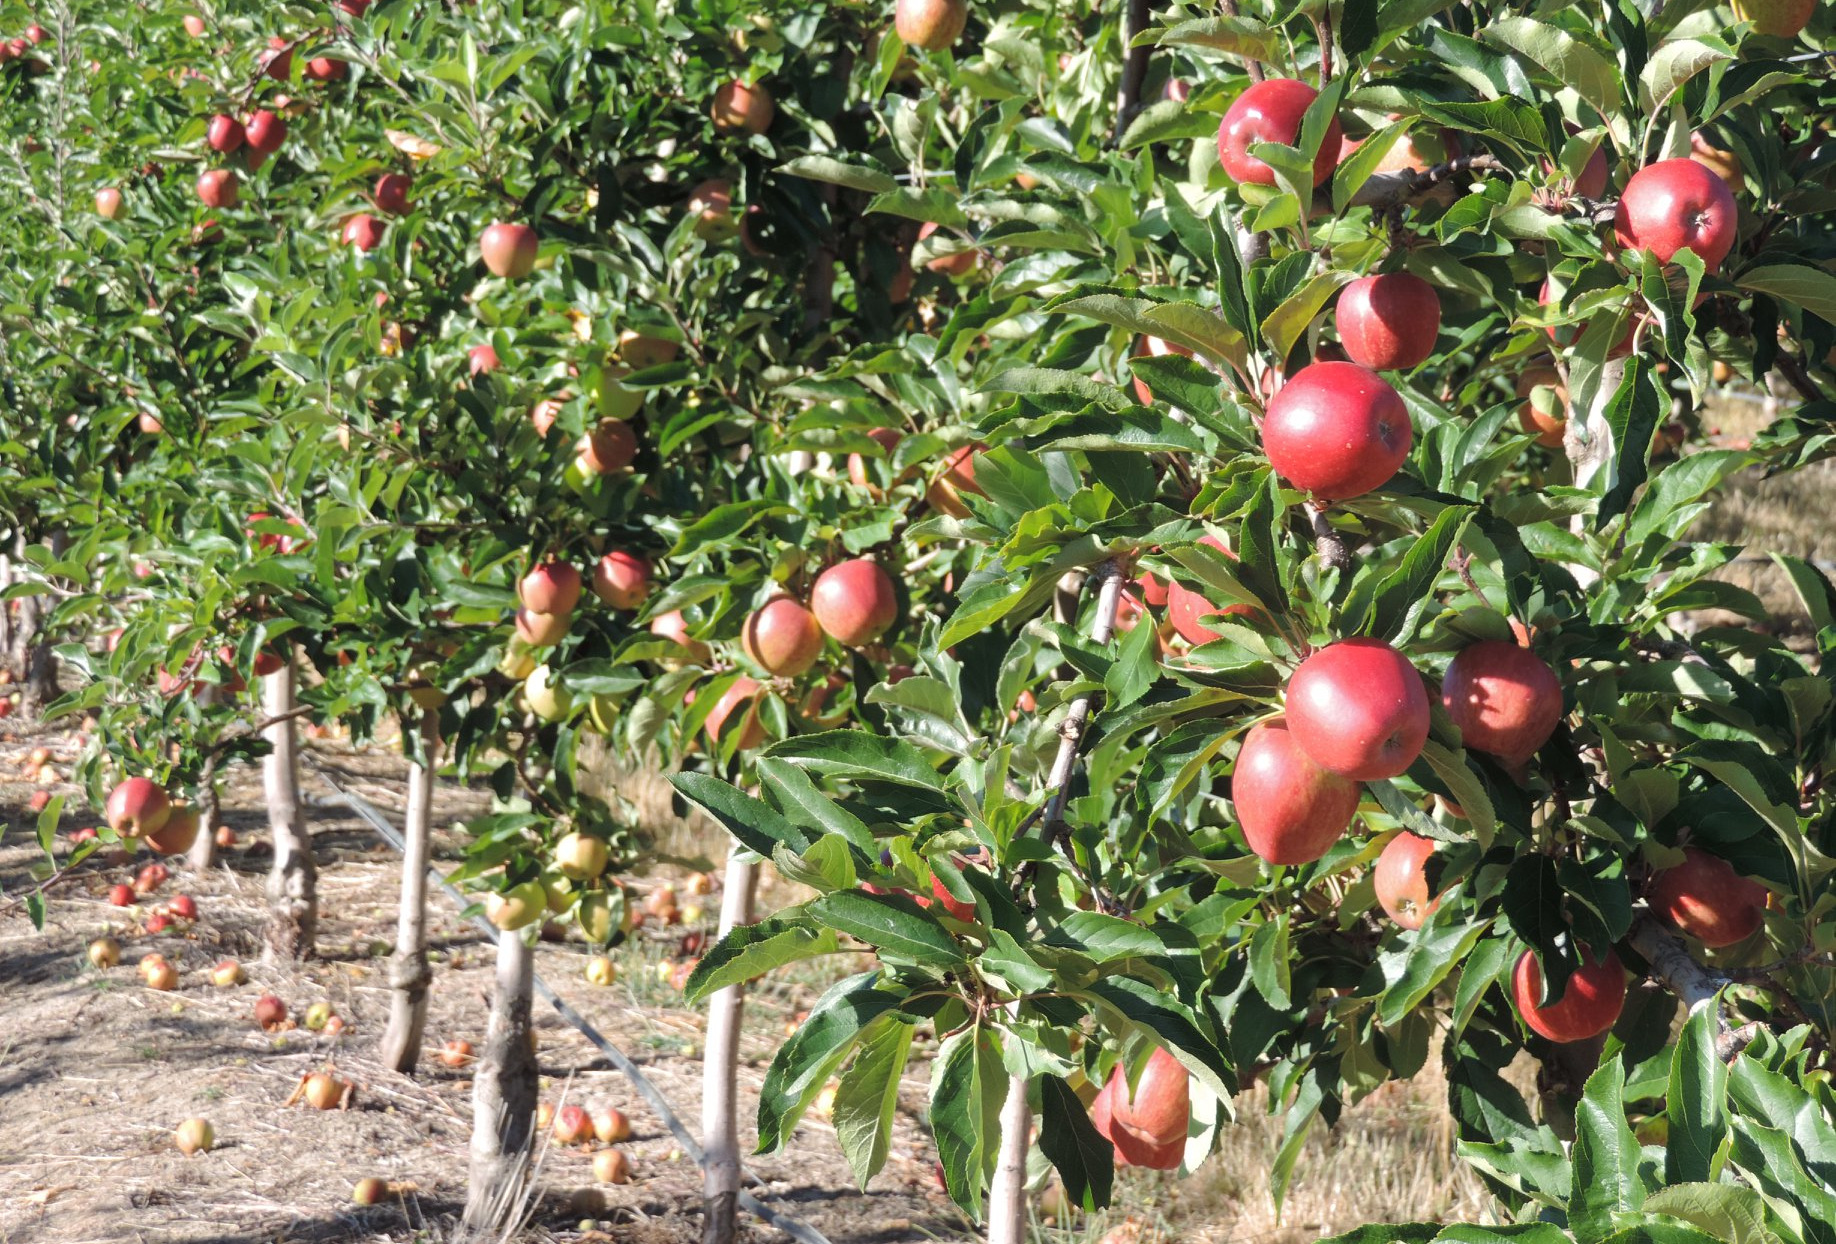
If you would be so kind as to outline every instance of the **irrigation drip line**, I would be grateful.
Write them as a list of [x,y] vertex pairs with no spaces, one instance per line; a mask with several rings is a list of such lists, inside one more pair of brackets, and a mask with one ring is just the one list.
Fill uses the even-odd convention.
[[[697,1140],[644,1072],[565,1001],[537,973],[533,975],[533,987],[561,1017],[593,1044],[628,1080],[666,1126],[685,1152],[700,1167],[705,1169],[705,1155]],[[405,852],[404,839],[389,820],[360,796],[343,788],[309,753],[302,757],[315,774],[333,791],[336,798],[369,824],[398,854]],[[831,1244],[819,1230],[800,1220],[776,1211],[743,1189],[736,1198],[739,1207],[803,1244]],[[428,868],[428,878],[463,908],[472,905],[471,900],[443,877],[435,868]],[[471,920],[494,944],[498,941],[501,932],[480,915]],[[750,1172],[742,1172],[756,1183],[764,1182]]]

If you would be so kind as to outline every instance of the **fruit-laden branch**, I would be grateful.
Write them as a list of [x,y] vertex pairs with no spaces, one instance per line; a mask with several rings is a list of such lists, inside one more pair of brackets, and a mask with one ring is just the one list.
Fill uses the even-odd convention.
[[1501,173],[1509,171],[1496,157],[1483,153],[1450,160],[1421,171],[1403,170],[1397,172],[1376,174],[1369,178],[1351,200],[1351,206],[1367,206],[1380,210],[1400,206],[1426,193],[1440,183],[1460,175],[1472,173]]
[[[1704,1007],[1714,1006],[1722,990],[1735,983],[1730,976],[1700,964],[1691,957],[1683,944],[1653,918],[1642,915],[1634,924],[1628,938],[1629,943],[1649,964],[1652,975],[1683,1002],[1691,1015]],[[1719,1056],[1725,1061],[1731,1059],[1754,1038],[1754,1024],[1731,1030],[1717,1007],[1716,1020],[1716,1046]]]

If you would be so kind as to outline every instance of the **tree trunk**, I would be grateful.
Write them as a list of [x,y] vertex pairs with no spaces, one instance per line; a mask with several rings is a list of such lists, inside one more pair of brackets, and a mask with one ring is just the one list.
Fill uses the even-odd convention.
[[988,1244],[1024,1244],[1027,1238],[1026,1224],[1027,1212],[1026,1176],[1032,1123],[1028,1095],[1029,1080],[1023,1076],[1010,1076],[1007,1095],[1001,1114],[1001,1144],[991,1187],[989,1203]]
[[[276,959],[304,959],[312,953],[316,934],[316,871],[299,793],[296,719],[288,717],[269,726],[262,734],[274,747],[263,763],[264,785],[273,841],[274,859],[268,882],[270,917],[266,935],[268,957]],[[282,717],[295,709],[295,673],[293,660],[287,659],[282,669],[261,679],[264,716],[270,719]]]
[[[705,1045],[702,1124],[704,1154],[704,1215],[703,1244],[732,1244],[736,1238],[736,1204],[742,1172],[737,1127],[736,1075],[744,1000],[744,985],[731,985],[715,993],[710,1001]],[[725,871],[719,934],[724,937],[734,926],[752,923],[758,869],[741,847],[731,847]]]
[[[422,713],[420,739],[422,759],[411,761],[404,827],[404,845],[397,939],[390,972],[391,1010],[389,1022],[381,1043],[380,1061],[404,1075],[414,1070],[422,1045],[431,977],[426,956],[426,898],[433,777],[438,764],[441,741],[437,708]],[[404,745],[410,744],[410,737],[404,732]]]
[[[21,654],[22,674],[24,684],[22,706],[27,713],[37,716],[57,695],[57,666],[46,624],[50,610],[41,597],[28,597],[21,600],[22,618],[29,618],[21,628],[24,647]],[[50,534],[47,543],[54,554],[62,554],[68,546],[68,535],[60,530]]]
[[187,862],[190,868],[200,872],[209,869],[213,865],[215,857],[215,837],[221,818],[220,803],[214,777],[207,775],[198,792],[199,804],[199,833],[187,855]]
[[494,1244],[508,1234],[522,1215],[529,1160],[534,1146],[534,1120],[538,1090],[537,1065],[531,1042],[533,953],[518,932],[505,932],[498,938],[495,988],[484,1050],[474,1078],[470,1178],[461,1239],[478,1244]]

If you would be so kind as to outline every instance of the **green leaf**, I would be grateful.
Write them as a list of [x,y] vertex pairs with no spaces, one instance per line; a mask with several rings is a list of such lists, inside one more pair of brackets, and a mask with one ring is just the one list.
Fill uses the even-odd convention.
[[1465,818],[1481,836],[1489,834],[1496,826],[1496,814],[1484,783],[1467,762],[1464,752],[1456,754],[1430,738],[1424,745],[1421,758],[1447,788],[1453,800],[1465,814]]
[[1819,268],[1796,264],[1773,264],[1747,270],[1738,277],[1738,285],[1745,290],[1767,294],[1804,309],[1826,320],[1836,321],[1836,276]]
[[1089,985],[1081,993],[1110,1007],[1126,1019],[1158,1035],[1170,1053],[1212,1093],[1224,1101],[1234,1096],[1234,1076],[1217,1046],[1200,1031],[1194,1014],[1174,997],[1146,983],[1122,976],[1109,976]]
[[1836,623],[1836,590],[1822,572],[1805,560],[1774,552],[1769,555],[1789,577],[1809,616],[1812,631],[1819,631]]
[[1685,1023],[1672,1057],[1666,1107],[1669,1131],[1666,1153],[1666,1179],[1673,1184],[1710,1181],[1716,1177],[1717,1154],[1728,1133],[1727,1094],[1728,1071],[1715,1050],[1720,999],[1696,1010]]
[[1075,911],[1047,933],[1044,940],[1047,945],[1073,949],[1100,964],[1120,959],[1162,956],[1170,953],[1166,943],[1147,926],[1094,911]]
[[1120,150],[1131,150],[1147,145],[1215,135],[1218,122],[1212,113],[1189,111],[1184,101],[1160,100],[1141,110],[1130,123],[1119,144]]
[[884,170],[846,162],[821,154],[806,154],[781,165],[776,172],[830,183],[856,190],[874,193],[890,193],[899,190],[897,178]]
[[837,891],[811,902],[806,909],[812,917],[885,953],[931,966],[954,967],[964,962],[965,956],[957,941],[907,895],[874,895],[859,891]]
[[1655,383],[1650,366],[1640,358],[1628,360],[1623,378],[1604,414],[1613,436],[1613,452],[1608,466],[1596,479],[1605,490],[1594,525],[1598,531],[1626,510],[1636,489],[1645,482],[1651,443],[1659,418],[1668,406]]
[[764,791],[792,822],[818,834],[838,834],[859,852],[862,862],[873,863],[878,859],[879,845],[866,825],[820,789],[803,769],[781,758],[766,755],[755,762],[754,771]]
[[704,952],[684,986],[684,999],[693,1003],[726,986],[745,983],[786,964],[836,952],[839,944],[834,931],[815,926],[795,908],[756,924],[737,926]]
[[851,847],[847,840],[837,833],[824,836],[800,855],[780,846],[772,853],[773,862],[788,880],[824,893],[854,888],[858,879]]
[[1438,515],[1427,532],[1413,543],[1397,568],[1382,579],[1372,597],[1369,610],[1354,629],[1356,634],[1384,639],[1395,644],[1405,643],[1412,636],[1426,607],[1432,602],[1434,589],[1445,569],[1448,555],[1457,546],[1478,506],[1449,506]]
[[883,1166],[888,1155],[893,1121],[898,1104],[900,1083],[911,1046],[914,1025],[894,1019],[881,1023],[872,1036],[861,1044],[858,1054],[843,1074],[835,1098],[833,1121],[839,1142],[856,1181],[863,1190]]
[[740,842],[750,850],[769,859],[777,845],[781,844],[799,855],[813,843],[813,837],[788,821],[768,805],[711,775],[698,773],[677,773],[669,776],[670,783],[684,796],[711,814]]
[[1624,1067],[1617,1059],[1608,1059],[1589,1077],[1576,1111],[1576,1135],[1573,1149],[1574,1183],[1567,1209],[1570,1228],[1582,1244],[1603,1239],[1616,1229],[1618,1215],[1638,1212],[1649,1189],[1640,1168],[1640,1147],[1626,1121],[1623,1097]]
[[1718,61],[1733,59],[1734,53],[1724,45],[1698,38],[1674,39],[1664,44],[1653,53],[1640,76],[1640,100],[1642,109],[1648,113],[1654,113],[1666,107],[1672,95],[1695,75]]
[[1659,1189],[1646,1198],[1645,1213],[1663,1215],[1689,1223],[1722,1244],[1779,1244],[1779,1238],[1767,1229],[1764,1201],[1755,1189],[1730,1183],[1678,1183]]
[[973,1216],[980,1217],[986,1179],[999,1143],[999,1116],[1008,1081],[992,1033],[979,1023],[944,1038],[933,1064],[929,1114],[932,1131],[950,1197]]
[[1615,115],[1622,106],[1623,87],[1618,69],[1608,55],[1593,44],[1561,29],[1526,17],[1501,17],[1479,32],[1481,38],[1519,53],[1530,65],[1544,70],[1575,91],[1603,115]]
[[1260,330],[1276,359],[1285,359],[1316,316],[1320,314],[1326,303],[1339,288],[1353,279],[1354,273],[1343,269],[1332,268],[1315,274],[1298,290],[1279,305],[1261,322]]
[[870,1024],[905,1001],[900,994],[875,988],[880,974],[877,970],[846,978],[828,989],[812,1008],[808,1019],[777,1051],[761,1085],[758,1115],[758,1153],[769,1154],[781,1148],[807,1107]]
[[1257,61],[1269,62],[1276,58],[1282,46],[1281,33],[1254,19],[1231,16],[1222,16],[1181,22],[1171,27],[1146,33],[1162,47],[1201,47]]
[[1394,1027],[1424,1002],[1455,968],[1460,968],[1489,926],[1481,922],[1464,925],[1441,926],[1432,924],[1405,937],[1399,950],[1382,952],[1380,962],[1388,985],[1379,1002],[1377,1020],[1386,1027]]
[[838,730],[794,737],[770,746],[763,756],[785,760],[807,771],[838,779],[877,781],[938,791],[943,789],[943,781],[919,749],[903,740],[870,734],[859,730]]
[[1071,1202],[1088,1212],[1109,1206],[1111,1197],[1114,1169],[1113,1144],[1097,1131],[1079,1097],[1059,1076],[1045,1075],[1040,1078],[1041,1110],[1039,1148],[1057,1171]]

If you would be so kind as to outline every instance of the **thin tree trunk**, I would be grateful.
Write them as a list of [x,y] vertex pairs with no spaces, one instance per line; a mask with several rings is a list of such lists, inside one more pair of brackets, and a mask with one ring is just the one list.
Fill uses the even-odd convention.
[[403,1074],[413,1072],[422,1046],[431,976],[426,956],[426,897],[433,776],[438,765],[441,742],[437,708],[422,712],[420,742],[423,759],[411,761],[408,784],[397,939],[389,977],[392,991],[390,1019],[381,1043],[380,1061]]
[[1023,1076],[1010,1076],[1007,1094],[1000,1117],[1002,1139],[990,1192],[988,1234],[989,1244],[1022,1244],[1026,1239],[1026,1175],[1032,1120],[1028,1098],[1029,1080]]
[[[736,1238],[736,1202],[742,1173],[737,1128],[736,1075],[745,986],[736,984],[718,991],[710,1001],[705,1047],[702,1120],[704,1154],[704,1213],[703,1244],[732,1244]],[[752,923],[757,876],[757,866],[738,845],[730,848],[725,874],[719,933],[724,937],[734,926]]]
[[295,709],[295,672],[293,660],[287,658],[282,669],[261,679],[264,717],[277,720],[262,733],[274,748],[263,763],[264,783],[275,855],[268,883],[270,916],[266,937],[269,958],[302,960],[312,954],[316,935],[316,871],[299,793],[296,720],[288,715]]
[[215,857],[215,837],[221,818],[220,802],[214,778],[207,775],[199,788],[199,828],[198,835],[187,855],[187,864],[195,871],[207,870],[213,865]]
[[[30,714],[37,715],[57,696],[57,666],[46,624],[50,610],[39,597],[26,597],[21,602],[22,615],[29,613],[29,621],[22,628],[22,636],[26,645],[22,653],[23,697],[22,707]],[[68,547],[68,535],[60,530],[51,533],[46,541],[53,554],[62,554]]]
[[533,972],[533,953],[518,932],[505,932],[498,939],[495,989],[483,1055],[474,1078],[470,1176],[462,1239],[480,1244],[493,1244],[507,1234],[521,1216],[529,1160],[534,1146],[534,1120],[538,1089],[537,1064],[530,1040]]

